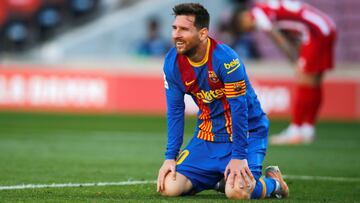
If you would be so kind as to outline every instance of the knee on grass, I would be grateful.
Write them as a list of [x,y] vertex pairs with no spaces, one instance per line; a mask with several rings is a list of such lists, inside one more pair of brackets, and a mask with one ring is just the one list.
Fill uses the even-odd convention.
[[251,183],[250,186],[251,187],[246,187],[240,188],[239,184],[234,184],[236,185],[232,188],[229,183],[226,183],[225,192],[227,198],[237,200],[246,200],[251,198],[251,195],[255,187],[255,183]]
[[165,185],[164,190],[159,193],[163,196],[172,197],[174,197],[179,196],[188,192],[191,190],[192,186],[191,182],[184,176],[182,174],[178,173],[176,173],[176,180],[172,180],[174,179],[170,176],[172,175],[167,175],[165,179]]

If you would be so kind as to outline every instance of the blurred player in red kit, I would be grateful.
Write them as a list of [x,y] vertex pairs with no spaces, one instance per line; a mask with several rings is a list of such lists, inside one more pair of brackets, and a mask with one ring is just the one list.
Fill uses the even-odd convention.
[[313,142],[315,135],[315,123],[322,101],[322,83],[325,72],[333,68],[334,62],[334,45],[336,37],[336,32],[335,25],[331,18],[319,10],[308,4],[294,0],[270,0],[266,1],[259,1],[250,9],[246,9],[238,13],[238,26],[243,32],[247,32],[257,29],[265,31],[296,67],[296,83],[291,125],[279,134],[275,135],[270,138],[270,144],[278,145],[287,144],[307,144]]

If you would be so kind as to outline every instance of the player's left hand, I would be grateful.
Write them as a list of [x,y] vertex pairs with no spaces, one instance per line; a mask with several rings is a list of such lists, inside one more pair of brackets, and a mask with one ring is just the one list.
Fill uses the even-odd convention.
[[174,181],[176,180],[176,161],[171,159],[168,160],[165,160],[159,171],[157,182],[157,192],[162,192],[165,188],[165,178],[169,173]]
[[239,159],[231,159],[226,168],[224,174],[225,179],[227,182],[228,180],[231,187],[234,188],[235,182],[235,180],[239,180],[239,187],[242,188],[247,187],[247,188],[251,187],[252,182],[254,182],[254,178],[248,166],[248,163],[246,159],[241,160]]

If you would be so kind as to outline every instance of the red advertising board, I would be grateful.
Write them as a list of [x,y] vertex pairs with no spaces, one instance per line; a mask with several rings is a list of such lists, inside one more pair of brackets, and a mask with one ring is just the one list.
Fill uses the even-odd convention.
[[[360,81],[339,79],[329,79],[324,82],[323,89],[323,101],[320,112],[320,117],[332,119],[360,119]],[[283,117],[288,117],[292,111],[294,82],[291,78],[253,78],[252,80],[256,91],[261,101],[261,103],[264,109],[270,116]]]
[[93,73],[77,73],[65,71],[33,70],[35,69],[18,70],[16,69],[0,69],[0,108],[5,109],[21,109],[58,110],[93,110],[102,109],[107,106],[109,82],[106,77]]
[[[161,75],[153,76],[107,73],[96,71],[87,71],[52,69],[38,68],[19,69],[12,67],[0,67],[0,109],[5,110],[55,111],[66,112],[108,112],[154,114],[165,114],[166,110],[166,106],[164,92],[163,80]],[[321,111],[321,118],[338,119],[360,119],[360,82],[354,80],[328,79],[324,85],[324,102]],[[272,117],[289,117],[292,106],[292,97],[293,81],[289,78],[261,78],[251,77],[254,88],[260,99],[264,110]],[[186,97],[187,109],[187,113],[196,113],[197,109],[190,99]]]

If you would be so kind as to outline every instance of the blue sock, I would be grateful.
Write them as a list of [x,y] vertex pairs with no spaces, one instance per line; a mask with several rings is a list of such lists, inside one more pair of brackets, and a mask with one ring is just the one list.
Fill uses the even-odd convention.
[[275,190],[276,186],[276,182],[274,179],[270,178],[261,178],[256,181],[256,185],[251,197],[253,199],[258,199],[268,197],[270,197],[270,194]]
[[276,181],[272,178],[266,178],[262,179],[264,180],[266,187],[266,197],[270,197],[271,193],[275,191],[276,187]]

